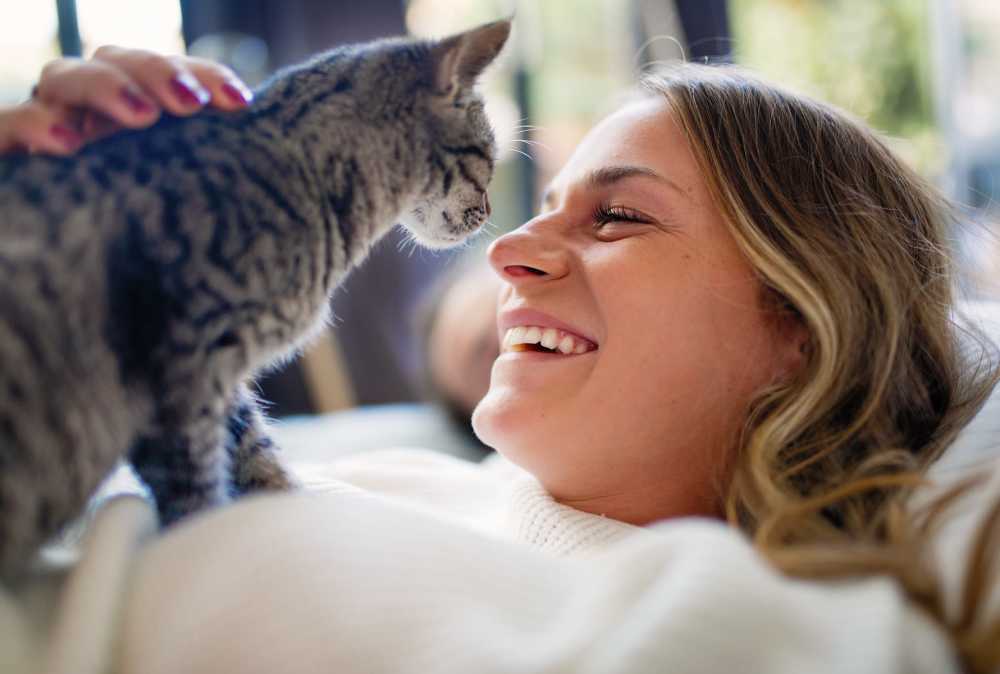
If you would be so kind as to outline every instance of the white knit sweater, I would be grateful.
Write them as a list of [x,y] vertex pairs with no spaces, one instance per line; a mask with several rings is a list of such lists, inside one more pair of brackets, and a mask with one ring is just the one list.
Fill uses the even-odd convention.
[[311,490],[340,489],[345,483],[441,518],[468,526],[485,534],[523,543],[560,556],[584,555],[601,550],[630,535],[643,535],[646,530],[613,519],[598,517],[557,503],[531,475],[496,454],[479,464],[422,449],[401,448],[383,450],[344,458],[324,465],[300,465],[297,472]]
[[523,672],[821,673],[958,672],[942,634],[886,579],[824,584],[788,580],[771,571],[739,534],[719,523],[685,518],[641,529],[556,504],[530,476],[502,463],[479,467],[435,454],[409,451],[379,453],[300,471],[311,489],[299,493],[253,498],[195,519],[162,536],[154,535],[153,513],[145,501],[131,496],[112,501],[99,512],[80,560],[68,574],[41,574],[15,592],[0,590],[0,672],[146,673],[311,672]]

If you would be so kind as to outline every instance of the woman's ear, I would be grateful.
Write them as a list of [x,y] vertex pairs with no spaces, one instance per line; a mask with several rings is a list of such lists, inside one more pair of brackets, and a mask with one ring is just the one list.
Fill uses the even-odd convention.
[[801,315],[791,307],[780,310],[775,320],[777,333],[778,349],[776,368],[776,380],[782,383],[787,382],[795,376],[808,360],[811,343],[810,333]]
[[777,346],[775,357],[775,369],[774,378],[776,382],[785,383],[792,379],[807,364],[812,341],[808,327],[798,310],[785,300],[774,299],[767,303],[772,305],[770,316]]

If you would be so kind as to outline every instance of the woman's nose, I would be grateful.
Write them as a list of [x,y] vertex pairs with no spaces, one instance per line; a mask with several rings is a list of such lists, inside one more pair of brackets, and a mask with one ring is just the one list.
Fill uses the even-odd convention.
[[565,276],[569,270],[568,253],[557,232],[552,231],[551,225],[546,228],[542,218],[535,218],[517,229],[494,240],[487,250],[488,259],[495,272],[505,281],[514,285],[531,282],[556,279]]

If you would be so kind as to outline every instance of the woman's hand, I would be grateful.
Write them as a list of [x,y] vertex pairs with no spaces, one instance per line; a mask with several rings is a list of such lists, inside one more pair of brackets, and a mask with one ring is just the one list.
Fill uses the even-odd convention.
[[63,58],[52,61],[44,67],[31,100],[16,106],[0,108],[0,154],[26,151],[54,155],[70,155],[87,143],[125,128],[134,129],[147,127],[156,122],[162,112],[183,116],[193,114],[207,105],[224,110],[235,110],[245,107],[253,97],[250,91],[227,67],[202,59],[183,56],[164,56],[143,50],[107,46],[99,48],[90,60]]

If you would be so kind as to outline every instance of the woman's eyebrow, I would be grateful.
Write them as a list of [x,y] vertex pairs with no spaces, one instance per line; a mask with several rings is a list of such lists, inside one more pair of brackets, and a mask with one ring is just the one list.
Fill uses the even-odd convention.
[[[594,188],[607,187],[623,180],[634,177],[646,177],[654,179],[675,190],[685,198],[689,198],[688,194],[673,181],[648,167],[635,165],[616,165],[597,168],[588,173],[584,181],[588,186]],[[542,207],[546,207],[554,195],[554,189],[551,185],[543,191],[540,203]]]

